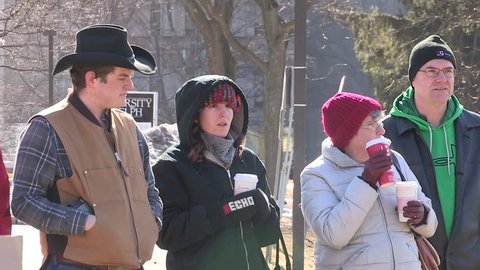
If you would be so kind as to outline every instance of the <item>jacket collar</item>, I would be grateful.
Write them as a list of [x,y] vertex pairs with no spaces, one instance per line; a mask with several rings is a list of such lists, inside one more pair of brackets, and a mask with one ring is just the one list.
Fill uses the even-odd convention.
[[343,152],[338,148],[334,146],[330,138],[328,136],[322,143],[322,154],[325,159],[328,160],[333,163],[337,166],[341,168],[358,167],[363,165],[353,159]]
[[457,119],[457,121],[455,121],[457,129],[459,128],[462,129],[468,129],[480,127],[480,115],[478,114],[464,109]]
[[[411,121],[405,118],[401,117],[396,117],[396,120],[397,124],[395,125],[396,129],[395,131],[398,137],[402,135],[410,130],[414,130],[416,129],[416,125]],[[392,117],[391,115],[387,115],[389,116],[385,117],[384,121]]]
[[[74,91],[72,94],[68,96],[68,102],[77,110],[87,119],[91,122],[101,127],[103,127],[101,123],[99,123],[95,116],[93,114],[82,101]],[[111,127],[110,110],[108,110],[102,115],[102,119],[107,126],[107,130],[110,131]]]
[[[467,110],[463,110],[463,111],[454,122],[455,127],[457,130],[461,130],[473,128],[480,127],[480,115]],[[408,119],[401,117],[396,117],[397,121],[396,129],[395,131],[398,137],[402,135],[410,130],[416,130],[416,125]],[[391,117],[389,114],[385,119],[385,120]]]

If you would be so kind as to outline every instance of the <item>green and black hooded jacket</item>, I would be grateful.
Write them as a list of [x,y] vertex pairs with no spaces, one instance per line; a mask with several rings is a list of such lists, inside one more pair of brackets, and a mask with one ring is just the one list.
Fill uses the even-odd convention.
[[236,154],[229,169],[208,160],[193,163],[186,157],[194,144],[192,137],[192,128],[194,121],[208,96],[219,84],[230,83],[241,98],[241,109],[234,112],[230,133],[235,139],[246,135],[248,124],[248,107],[246,99],[240,88],[226,76],[206,75],[189,80],[177,91],[175,103],[180,144],[167,150],[153,168],[159,194],[164,203],[164,224],[157,243],[160,248],[168,250],[166,266],[170,270],[180,270],[193,269],[197,270],[234,269],[243,270],[247,269],[256,270],[268,269],[260,247],[277,242],[279,229],[279,214],[274,200],[271,198],[271,214],[259,224],[242,222],[219,230],[210,217],[210,206],[215,203],[233,197],[233,176],[237,173],[257,174],[259,181],[257,185],[269,198],[271,193],[266,180],[266,169],[257,154],[245,147],[241,155]]
[[385,136],[392,141],[391,148],[402,154],[419,181],[426,196],[432,200],[432,205],[437,215],[439,225],[433,237],[429,239],[436,249],[442,260],[441,269],[480,269],[480,260],[478,256],[480,250],[480,226],[470,226],[474,224],[479,224],[480,202],[478,198],[480,191],[480,115],[464,109],[456,97],[452,96],[448,103],[444,118],[438,127],[432,126],[416,109],[414,98],[414,89],[410,86],[406,91],[399,95],[395,100],[389,117],[384,120]]
[[428,147],[432,157],[437,184],[437,188],[439,196],[442,212],[444,218],[447,235],[450,236],[452,226],[454,217],[455,191],[455,175],[454,170],[456,162],[455,147],[456,143],[455,138],[454,122],[462,112],[463,108],[454,95],[447,104],[447,109],[443,120],[438,127],[432,125],[417,111],[414,100],[414,93],[412,87],[395,99],[390,115],[406,118],[415,124],[420,135]]

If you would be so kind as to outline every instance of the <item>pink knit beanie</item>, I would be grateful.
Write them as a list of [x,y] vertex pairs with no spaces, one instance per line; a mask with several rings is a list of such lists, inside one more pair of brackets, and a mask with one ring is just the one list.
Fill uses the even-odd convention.
[[343,148],[347,146],[349,142],[357,132],[359,129],[361,124],[370,112],[377,110],[383,110],[379,102],[372,98],[352,93],[342,92],[336,94],[325,102],[322,107],[322,122],[325,133],[330,137],[334,145],[339,148]]

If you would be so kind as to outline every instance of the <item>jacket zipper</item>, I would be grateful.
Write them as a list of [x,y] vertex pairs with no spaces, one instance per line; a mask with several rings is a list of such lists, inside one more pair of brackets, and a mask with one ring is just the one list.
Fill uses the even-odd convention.
[[246,263],[247,269],[245,270],[249,270],[250,268],[249,266],[248,251],[246,246],[244,240],[243,225],[241,221],[240,222],[240,235],[242,240],[242,244],[245,252]]
[[[242,245],[244,249],[245,254],[246,262],[247,269],[245,270],[249,270],[250,269],[249,265],[248,252],[244,239],[243,223],[241,221],[239,222],[240,228],[240,236],[242,241]],[[226,170],[228,177],[230,185],[230,187],[232,188],[232,192],[234,189],[233,185],[232,183],[230,171],[231,170],[227,169]]]
[[384,222],[386,234],[387,234],[391,248],[391,252],[393,260],[392,259],[393,266],[392,270],[393,269],[397,268],[394,266],[396,265],[395,261],[396,261],[395,257],[394,248],[393,246],[391,237],[387,227],[388,225],[387,220],[385,214],[385,209],[383,203],[382,198],[379,193],[379,195],[378,198],[380,206],[382,210],[382,215]]
[[[113,142],[111,145],[111,149],[118,166],[124,187],[128,200],[128,204],[132,218],[132,221],[134,229],[135,234],[136,246],[137,260],[137,264],[136,268],[141,266],[140,252],[139,247],[139,243],[136,225],[135,218],[133,214],[133,209],[131,203],[130,196],[126,183],[126,177],[128,177],[128,174],[123,165],[120,154],[116,151],[117,148],[115,138]],[[107,137],[107,141],[111,142],[110,141],[108,137],[108,134],[104,133]],[[112,137],[114,138],[113,134],[113,130],[112,133]]]

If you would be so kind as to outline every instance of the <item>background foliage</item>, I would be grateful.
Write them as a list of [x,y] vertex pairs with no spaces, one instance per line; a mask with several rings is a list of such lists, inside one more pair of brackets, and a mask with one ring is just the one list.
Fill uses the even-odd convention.
[[432,0],[405,0],[401,1],[405,6],[405,12],[400,15],[394,15],[382,13],[375,9],[371,12],[364,12],[356,10],[347,10],[337,5],[330,9],[332,16],[347,27],[351,28],[355,36],[355,48],[357,56],[370,80],[377,97],[388,111],[391,107],[392,101],[397,95],[408,87],[408,60],[410,52],[414,45],[431,34],[438,34],[447,42],[454,52],[457,60],[457,74],[455,82],[456,88],[455,93],[466,108],[475,111],[480,111],[479,97],[480,41],[480,9],[477,1],[467,0],[436,1]]
[[[250,100],[261,99],[257,108],[250,106],[250,130],[260,134],[263,139],[258,148],[268,168],[268,178],[272,188],[275,178],[278,137],[276,132],[279,128],[279,115],[281,103],[284,65],[288,64],[288,49],[294,26],[293,1],[289,0],[99,0],[7,0],[0,16],[0,38],[4,44],[0,44],[0,56],[4,59],[5,79],[4,83],[7,95],[0,100],[0,112],[7,123],[24,123],[28,117],[48,106],[47,100],[49,71],[48,66],[49,45],[53,45],[54,62],[64,55],[74,51],[75,41],[73,37],[78,30],[92,23],[111,23],[125,26],[130,33],[129,42],[152,51],[158,66],[158,72],[151,76],[135,75],[135,91],[147,90],[157,91],[159,95],[158,120],[162,123],[175,123],[173,92],[186,80],[202,74],[219,74],[229,76],[251,93]],[[68,72],[55,75],[53,99],[57,101],[64,97],[66,88],[70,86]],[[56,33],[50,43],[44,32],[50,29]],[[310,7],[312,1],[306,0]],[[3,141],[12,141],[7,137]]]

